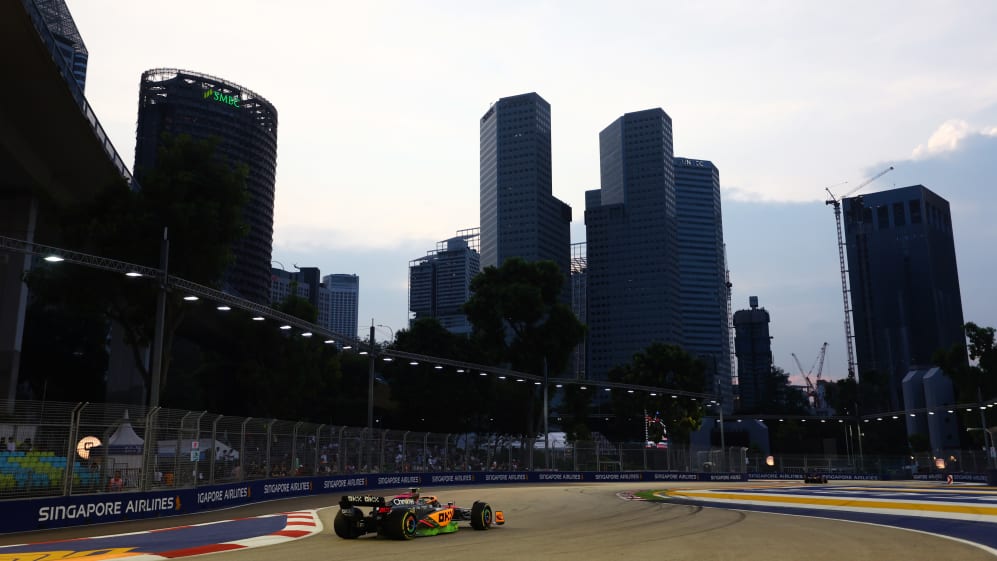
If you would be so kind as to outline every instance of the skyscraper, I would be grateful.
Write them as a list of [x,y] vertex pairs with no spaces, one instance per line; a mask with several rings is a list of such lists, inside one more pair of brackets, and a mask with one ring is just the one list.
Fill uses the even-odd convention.
[[901,386],[904,376],[915,367],[929,366],[935,351],[965,342],[962,308],[949,203],[921,184],[848,198],[842,201],[857,362],[859,375],[877,373],[886,381],[889,389],[889,406],[895,409],[902,405]]
[[435,250],[428,252],[426,256],[410,261],[409,310],[413,315],[412,320],[424,318],[436,318],[442,326],[452,333],[467,334],[471,333],[471,325],[462,308],[471,295],[470,285],[472,278],[480,272],[480,258],[478,252],[478,229],[458,231],[455,237],[439,242]]
[[769,335],[770,315],[764,308],[759,308],[757,295],[749,297],[750,309],[735,311],[733,319],[735,334],[735,351],[738,364],[738,373],[740,400],[740,410],[757,412],[761,404],[769,402],[765,394],[773,390],[771,339]]
[[317,309],[316,323],[332,332],[351,339],[357,339],[358,323],[358,311],[359,277],[354,274],[333,274],[320,278],[320,269],[313,267],[301,267],[296,273],[274,268],[271,272],[270,300],[272,304],[279,304],[293,294],[310,302]]
[[333,274],[323,277],[323,284],[324,288],[319,299],[319,316],[326,319],[326,324],[331,331],[356,339],[358,334],[359,276],[354,274]]
[[707,374],[713,380],[707,385],[708,391],[720,393],[724,407],[733,407],[732,380],[730,358],[730,341],[727,312],[727,290],[719,176],[718,169],[709,161],[676,157],[674,166],[680,289],[681,330],[685,349],[703,360],[707,367]]
[[633,354],[655,343],[683,344],[680,326],[680,285],[677,231],[677,215],[671,119],[661,108],[624,114],[600,133],[601,189],[586,192],[588,327],[589,379],[604,379],[612,368],[630,361]]
[[261,303],[269,301],[270,263],[272,244],[277,142],[277,114],[273,105],[254,92],[226,80],[190,71],[171,69],[153,69],[143,73],[141,80],[135,162],[136,173],[154,167],[162,133],[185,134],[198,139],[216,137],[219,141],[216,154],[232,164],[245,164],[250,172],[246,181],[249,197],[243,215],[249,230],[246,236],[233,247],[235,260],[222,279],[224,291]]
[[[571,308],[578,320],[583,324],[587,324],[587,268],[586,245],[585,241],[571,244],[571,269],[570,276],[571,298]],[[587,353],[587,338],[577,345],[572,354],[571,363],[571,376],[577,379],[586,379]]]
[[552,260],[562,269],[565,279],[564,295],[567,301],[567,281],[569,273],[571,207],[552,196],[551,141],[550,105],[535,92],[500,99],[492,105],[480,120],[480,229],[481,267],[500,266],[508,257],[520,257],[527,261]]

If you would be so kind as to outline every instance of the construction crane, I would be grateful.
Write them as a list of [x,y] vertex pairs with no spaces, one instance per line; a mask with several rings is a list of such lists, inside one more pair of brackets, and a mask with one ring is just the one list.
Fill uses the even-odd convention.
[[816,367],[815,383],[816,387],[815,396],[815,406],[818,411],[825,410],[827,407],[824,392],[824,388],[821,382],[822,371],[828,343],[824,341],[815,363],[815,367],[810,368],[812,373]]
[[799,359],[795,353],[791,353],[794,360],[800,371],[801,375],[805,382],[808,400],[811,406],[816,409],[817,407],[817,391],[807,372],[805,372]]
[[[798,367],[806,385],[808,398],[813,408],[818,411],[822,411],[826,409],[826,405],[824,399],[824,392],[821,382],[822,371],[828,343],[824,342],[813,365],[809,371],[805,371],[799,359],[795,353],[791,353],[797,366]],[[813,376],[816,370],[816,377]]]
[[841,211],[841,200],[853,194],[895,168],[890,166],[859,185],[841,198],[837,198],[828,188],[824,188],[830,197],[824,204],[833,206],[836,224],[840,271],[844,311],[844,325],[846,338],[847,360],[847,376],[849,380],[855,380],[855,362],[853,346],[853,338],[850,317],[851,312],[845,258],[845,247],[842,230]]

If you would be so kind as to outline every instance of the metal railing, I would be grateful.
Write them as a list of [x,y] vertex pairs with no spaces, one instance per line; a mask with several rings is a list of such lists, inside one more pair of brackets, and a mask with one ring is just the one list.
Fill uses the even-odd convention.
[[960,451],[945,458],[923,457],[773,455],[771,461],[740,446],[727,449],[648,448],[641,443],[613,443],[603,438],[581,442],[559,442],[545,449],[543,436],[440,433],[371,429],[264,418],[226,416],[205,411],[191,411],[118,404],[15,401],[12,409],[0,414],[0,499],[74,495],[112,491],[184,488],[261,479],[326,475],[453,471],[521,471],[549,469],[561,471],[647,471],[768,473],[803,473],[812,471],[877,474],[886,477],[949,471],[984,472],[988,461],[984,452]]

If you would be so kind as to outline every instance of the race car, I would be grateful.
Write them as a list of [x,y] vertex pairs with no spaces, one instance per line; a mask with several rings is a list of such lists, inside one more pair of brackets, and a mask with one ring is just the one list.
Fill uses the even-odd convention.
[[804,475],[804,484],[825,484],[829,482],[826,475],[814,472]]
[[[411,488],[409,492],[391,497],[359,495],[344,495],[339,502],[340,509],[335,518],[333,526],[336,535],[344,539],[355,539],[370,533],[392,539],[405,540],[421,537],[455,532],[459,529],[458,522],[468,521],[474,530],[487,530],[493,525],[501,525],[505,523],[503,511],[494,511],[488,503],[477,501],[469,508],[456,507],[453,502],[442,504],[435,495],[421,495],[419,488]],[[373,507],[366,516],[359,507],[363,506]]]

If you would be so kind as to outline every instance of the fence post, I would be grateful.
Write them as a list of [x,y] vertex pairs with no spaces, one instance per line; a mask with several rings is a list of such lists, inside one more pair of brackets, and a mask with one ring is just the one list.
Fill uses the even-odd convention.
[[273,425],[278,421],[275,419],[271,419],[266,426],[266,441],[264,467],[264,478],[269,479],[271,476],[271,458],[272,441],[273,437],[272,432]]
[[63,496],[69,496],[72,490],[73,473],[73,469],[75,462],[75,450],[79,437],[79,432],[80,418],[83,409],[87,406],[89,402],[83,402],[75,405],[71,413],[70,422],[70,432],[68,446],[66,468],[64,473],[63,486]]
[[198,458],[194,463],[192,475],[193,482],[193,486],[195,489],[198,485],[202,471],[200,469],[200,459],[201,451],[200,444],[201,424],[201,420],[207,413],[206,409],[198,415],[195,421],[194,433],[192,441],[198,441]]
[[218,449],[217,442],[217,428],[219,421],[225,416],[223,415],[217,416],[212,425],[211,439],[212,441],[212,450],[209,465],[209,484],[215,484],[215,473],[217,450]]
[[299,421],[294,426],[292,430],[291,447],[291,475],[297,475],[299,458],[298,453],[298,437],[299,427],[305,422]]
[[316,428],[315,441],[312,476],[318,475],[320,462],[320,451],[322,447],[321,440],[321,434],[322,430],[325,426],[325,424],[321,424]]
[[247,470],[247,466],[245,465],[246,453],[246,426],[254,417],[247,417],[241,425],[240,432],[239,465],[240,467],[237,481],[242,481],[246,478]]

